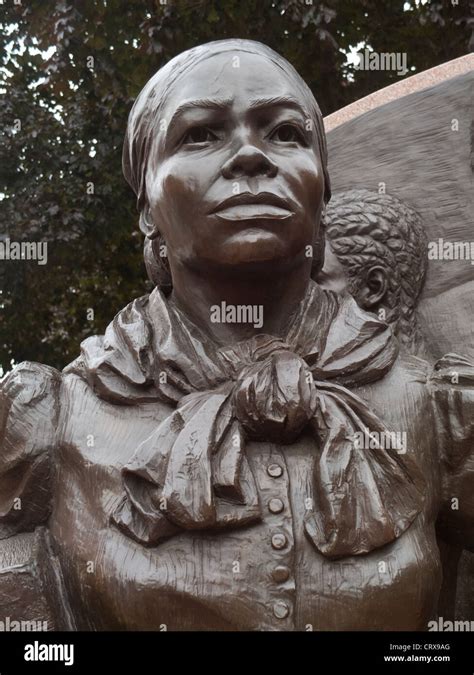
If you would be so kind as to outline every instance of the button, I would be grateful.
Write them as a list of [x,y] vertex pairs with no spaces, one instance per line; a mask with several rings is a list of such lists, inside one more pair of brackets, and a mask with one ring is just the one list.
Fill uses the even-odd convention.
[[269,501],[268,506],[269,509],[271,513],[277,514],[282,512],[284,508],[284,504],[281,499],[277,498],[274,498]]
[[279,477],[283,474],[283,470],[281,466],[276,463],[272,463],[274,464],[270,464],[267,468],[267,473],[272,477]]
[[288,605],[284,602],[280,601],[276,602],[275,602],[273,606],[273,610],[274,614],[277,618],[282,619],[286,618],[289,614],[289,609]]
[[271,543],[273,548],[278,550],[283,548],[287,545],[287,540],[286,536],[282,533],[277,533],[272,536]]
[[280,583],[287,581],[290,575],[290,571],[288,567],[284,566],[278,566],[273,569],[271,576],[275,582]]

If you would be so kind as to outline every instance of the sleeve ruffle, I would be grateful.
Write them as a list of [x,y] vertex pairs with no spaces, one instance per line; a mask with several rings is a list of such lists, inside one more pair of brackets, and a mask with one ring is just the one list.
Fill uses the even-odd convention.
[[437,434],[440,444],[443,498],[443,504],[438,521],[438,532],[445,541],[459,545],[474,552],[474,362],[467,358],[454,354],[447,354],[435,364],[431,378],[437,426]]
[[20,364],[0,381],[0,540],[21,532],[31,531],[46,521],[50,513],[53,472],[53,451],[55,444],[59,405],[60,372],[51,367],[31,362],[25,362]]

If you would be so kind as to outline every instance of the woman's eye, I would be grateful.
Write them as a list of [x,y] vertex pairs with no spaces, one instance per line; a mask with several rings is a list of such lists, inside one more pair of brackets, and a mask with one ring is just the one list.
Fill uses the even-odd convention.
[[194,127],[187,132],[183,138],[182,141],[183,144],[191,144],[204,143],[212,141],[217,140],[217,136],[211,131],[205,127]]
[[284,143],[295,142],[299,143],[304,144],[305,142],[303,135],[299,129],[293,125],[289,124],[283,124],[276,129],[270,136],[271,140]]

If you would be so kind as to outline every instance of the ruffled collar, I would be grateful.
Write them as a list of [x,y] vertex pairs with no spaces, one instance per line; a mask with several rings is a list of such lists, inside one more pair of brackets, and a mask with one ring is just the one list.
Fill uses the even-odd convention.
[[81,356],[65,370],[81,375],[101,398],[121,405],[162,399],[174,409],[139,447],[123,471],[124,496],[111,519],[126,535],[147,546],[156,546],[163,539],[184,530],[206,530],[247,525],[262,518],[257,487],[244,451],[247,441],[270,441],[282,444],[293,443],[306,431],[315,437],[314,508],[305,510],[305,533],[320,553],[332,558],[365,553],[391,542],[407,529],[421,509],[424,480],[410,450],[403,454],[370,443],[370,449],[361,446],[356,438],[383,438],[391,431],[350,388],[377,381],[389,371],[397,357],[397,346],[388,326],[360,309],[352,298],[323,291],[312,281],[284,339],[264,334],[221,348],[211,342],[157,290],[132,302],[118,314],[103,335],[89,338],[81,344]]

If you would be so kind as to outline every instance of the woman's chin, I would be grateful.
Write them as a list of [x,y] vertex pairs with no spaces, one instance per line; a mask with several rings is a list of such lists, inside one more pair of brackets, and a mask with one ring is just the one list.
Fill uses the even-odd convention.
[[267,230],[253,228],[235,234],[228,238],[222,246],[220,253],[220,258],[224,264],[235,265],[250,263],[260,263],[276,261],[283,259],[291,254],[289,244],[282,240],[281,236]]

